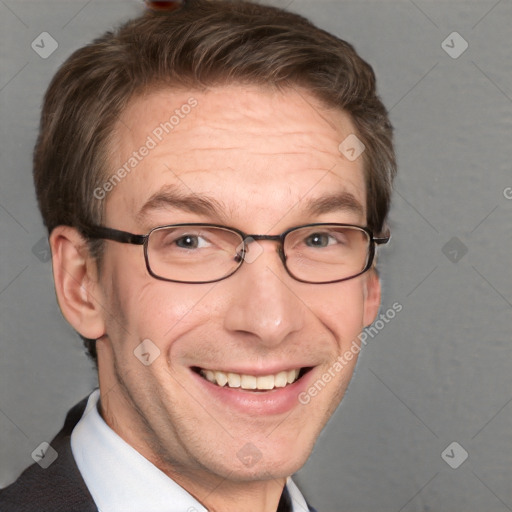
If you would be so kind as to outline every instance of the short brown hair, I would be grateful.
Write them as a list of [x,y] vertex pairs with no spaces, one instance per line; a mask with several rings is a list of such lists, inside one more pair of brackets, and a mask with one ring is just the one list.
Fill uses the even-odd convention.
[[[300,87],[306,89],[328,107],[342,110],[350,115],[358,136],[367,148],[363,154],[367,195],[367,226],[377,233],[381,232],[389,209],[392,181],[397,170],[392,140],[392,128],[385,108],[376,92],[375,76],[371,67],[359,57],[350,44],[316,27],[303,17],[277,8],[244,1],[214,0],[190,0],[172,12],[149,10],[73,53],[54,76],[45,96],[39,135],[34,154],[34,179],[40,210],[49,233],[58,225],[79,226],[102,223],[105,202],[95,198],[93,191],[104,183],[113,170],[108,168],[108,150],[115,123],[131,99],[147,89],[164,85],[195,90],[235,83],[279,87]],[[90,243],[91,250],[98,255],[99,241]],[[94,358],[93,343],[86,343]]]

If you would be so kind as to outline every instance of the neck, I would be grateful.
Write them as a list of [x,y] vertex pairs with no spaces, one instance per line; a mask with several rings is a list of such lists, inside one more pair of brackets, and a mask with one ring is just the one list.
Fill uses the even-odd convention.
[[276,479],[265,481],[243,482],[234,482],[227,479],[217,479],[216,485],[211,481],[205,485],[205,481],[190,480],[173,472],[169,476],[192,495],[210,512],[240,512],[240,510],[249,510],[253,512],[276,512],[287,479]]

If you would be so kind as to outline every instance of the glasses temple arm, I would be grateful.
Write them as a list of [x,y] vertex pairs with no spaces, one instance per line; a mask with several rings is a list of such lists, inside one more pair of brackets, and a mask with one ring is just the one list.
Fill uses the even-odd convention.
[[143,245],[148,235],[141,235],[133,234],[128,232],[100,226],[94,226],[90,225],[88,226],[81,226],[80,231],[89,238],[94,239],[106,239],[123,243],[128,243],[138,245]]
[[389,235],[381,237],[373,237],[373,239],[372,239],[374,243],[379,245],[383,244],[387,244],[390,240],[391,239],[391,235],[389,233]]

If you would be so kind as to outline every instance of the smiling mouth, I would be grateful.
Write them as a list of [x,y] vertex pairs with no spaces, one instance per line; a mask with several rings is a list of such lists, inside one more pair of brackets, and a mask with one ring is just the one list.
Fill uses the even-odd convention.
[[294,383],[312,368],[299,368],[268,375],[258,376],[219,371],[210,370],[199,368],[194,368],[194,371],[211,383],[221,387],[251,391],[268,391],[279,388],[283,388]]

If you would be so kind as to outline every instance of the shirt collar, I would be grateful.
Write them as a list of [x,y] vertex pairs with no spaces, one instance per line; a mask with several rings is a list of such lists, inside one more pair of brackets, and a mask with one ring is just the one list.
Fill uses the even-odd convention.
[[[126,442],[109,427],[98,412],[100,390],[95,390],[90,396],[83,416],[73,430],[71,437],[71,449],[80,472],[100,512],[116,512],[120,510],[134,512],[181,512],[185,511],[206,512],[208,510],[183,488],[161,471]],[[286,486],[291,502],[291,512],[303,512],[309,510],[304,498],[292,480],[288,478]]]

